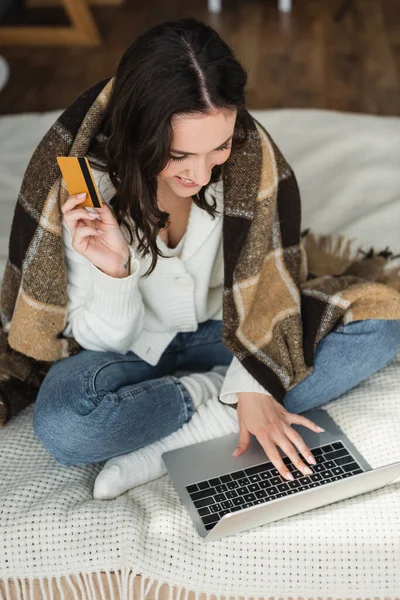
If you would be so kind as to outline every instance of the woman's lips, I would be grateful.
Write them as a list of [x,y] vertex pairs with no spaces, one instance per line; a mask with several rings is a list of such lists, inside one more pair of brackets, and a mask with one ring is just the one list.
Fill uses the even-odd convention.
[[198,184],[194,182],[195,183],[188,183],[183,181],[179,176],[175,176],[175,177],[182,186],[187,187],[198,187]]

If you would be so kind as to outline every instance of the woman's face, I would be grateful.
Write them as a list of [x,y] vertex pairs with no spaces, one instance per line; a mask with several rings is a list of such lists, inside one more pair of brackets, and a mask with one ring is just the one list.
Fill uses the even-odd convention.
[[211,177],[212,167],[226,162],[231,152],[232,139],[236,119],[237,111],[217,110],[206,114],[176,115],[171,120],[173,132],[173,138],[170,153],[170,160],[165,168],[158,176],[158,182],[162,188],[171,190],[177,196],[187,198],[197,194],[201,188],[207,185]]

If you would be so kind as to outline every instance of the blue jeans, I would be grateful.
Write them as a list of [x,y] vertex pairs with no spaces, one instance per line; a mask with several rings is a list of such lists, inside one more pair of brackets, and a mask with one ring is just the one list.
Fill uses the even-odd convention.
[[[156,366],[148,364],[131,351],[126,354],[84,350],[75,355],[53,363],[40,388],[34,410],[34,430],[45,449],[60,463],[67,466],[75,464],[80,465],[99,462],[133,451],[171,434],[190,420],[194,412],[191,396],[174,372],[179,371],[201,372],[211,370],[214,365],[230,365],[233,355],[221,340],[222,321],[210,320],[199,325],[198,331],[179,333],[165,350]],[[289,411],[297,414],[335,399],[392,361],[400,346],[400,321],[366,320],[338,326],[318,344],[312,373],[287,393],[284,399],[284,407]]]

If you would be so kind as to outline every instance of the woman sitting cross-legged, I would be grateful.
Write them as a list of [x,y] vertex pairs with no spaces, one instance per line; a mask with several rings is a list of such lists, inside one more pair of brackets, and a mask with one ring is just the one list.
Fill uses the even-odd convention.
[[[130,459],[158,447],[160,451],[202,439],[189,430],[191,423],[199,425],[200,408],[213,400],[215,421],[202,424],[216,435],[238,430],[238,455],[247,451],[251,434],[255,435],[281,476],[292,479],[278,451],[278,445],[300,472],[309,473],[307,463],[316,464],[308,447],[291,425],[297,424],[319,432],[318,425],[300,413],[337,398],[389,363],[400,347],[400,294],[364,269],[364,277],[356,271],[357,261],[345,263],[340,273],[306,273],[304,263],[308,237],[301,239],[298,191],[294,175],[270,137],[245,109],[246,74],[233,53],[213,29],[192,18],[160,25],[139,36],[122,58],[114,78],[99,85],[96,95],[104,112],[93,130],[87,152],[104,204],[93,213],[81,207],[82,194],[68,197],[62,204],[63,238],[68,286],[67,324],[62,334],[77,341],[81,351],[53,362],[41,385],[34,410],[34,429],[43,446],[63,465],[81,465],[109,460],[120,480],[111,486],[98,486],[96,497],[113,497],[135,484]],[[363,293],[372,295],[378,285],[386,309],[368,309],[368,301],[358,302]],[[384,295],[394,299],[390,311]]]

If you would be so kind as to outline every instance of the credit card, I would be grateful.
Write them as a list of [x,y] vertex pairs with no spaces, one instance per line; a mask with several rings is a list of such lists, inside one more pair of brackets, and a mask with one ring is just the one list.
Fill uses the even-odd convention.
[[102,208],[102,203],[101,198],[97,187],[95,183],[88,159],[85,157],[57,157],[58,164],[70,196],[81,193],[86,192],[86,197],[84,201],[77,206],[88,208]]

